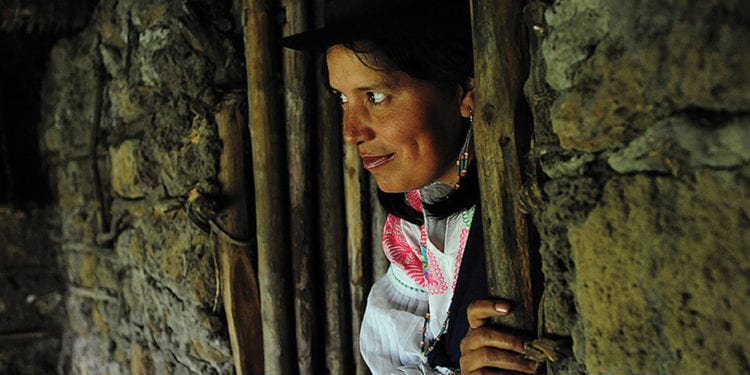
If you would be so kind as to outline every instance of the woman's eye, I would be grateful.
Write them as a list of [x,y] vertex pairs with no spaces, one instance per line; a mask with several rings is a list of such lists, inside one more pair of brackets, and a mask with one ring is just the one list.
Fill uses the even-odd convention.
[[377,92],[369,92],[367,93],[368,99],[371,103],[378,104],[382,103],[387,97],[387,95],[383,93]]

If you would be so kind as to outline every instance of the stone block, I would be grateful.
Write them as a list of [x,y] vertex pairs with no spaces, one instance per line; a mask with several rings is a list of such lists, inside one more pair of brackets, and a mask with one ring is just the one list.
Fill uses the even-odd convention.
[[[564,148],[593,152],[618,147],[621,143],[631,141],[658,120],[674,113],[696,109],[718,112],[741,112],[750,107],[750,66],[745,62],[750,59],[750,50],[737,50],[736,45],[750,44],[750,25],[747,12],[742,12],[740,1],[695,3],[684,0],[670,3],[650,2],[636,6],[626,3],[601,1],[557,2],[549,13],[551,32],[544,44],[545,58],[548,69],[548,83],[560,93],[551,110],[553,128]],[[602,24],[606,25],[606,34],[597,32]],[[715,13],[717,17],[699,17]]]
[[671,117],[657,123],[622,149],[611,154],[608,159],[609,165],[618,173],[651,172],[669,173],[677,175],[684,171],[709,167],[718,168],[731,168],[750,162],[750,117],[735,117],[715,126],[708,126],[686,116]]
[[63,255],[70,282],[75,286],[83,288],[95,288],[104,290],[115,291],[120,288],[119,269],[117,262],[107,255],[103,256],[99,254],[88,252],[72,252],[68,251]]
[[90,160],[76,160],[67,162],[58,167],[56,175],[57,179],[55,186],[57,190],[58,202],[60,213],[62,238],[64,242],[95,244],[96,235],[101,231],[101,210],[94,189],[94,177]]
[[127,84],[127,82],[116,80],[109,86],[108,90],[109,96],[114,114],[125,123],[132,123],[154,113],[160,104],[154,94],[152,90],[144,86]]
[[601,194],[601,189],[597,180],[589,177],[580,177],[576,178],[561,178],[548,181],[544,186],[544,192],[548,200],[540,212],[534,217],[542,243],[540,250],[542,270],[544,274],[544,295],[541,307],[543,313],[545,334],[570,337],[577,322],[577,315],[575,295],[572,289],[575,284],[575,266],[572,259],[572,252],[568,237],[568,224],[583,223],[588,211],[594,208]]
[[139,170],[146,167],[142,165],[143,160],[140,156],[141,148],[141,142],[133,139],[129,139],[116,146],[111,146],[109,150],[111,165],[111,182],[113,191],[119,196],[124,198],[133,199],[143,198],[146,193],[146,187],[142,185]]
[[132,19],[133,23],[140,31],[144,31],[150,27],[165,24],[170,20],[169,7],[168,3],[156,2],[147,2],[133,10]]
[[146,349],[136,342],[131,342],[130,351],[130,370],[132,375],[151,375],[155,374],[155,369],[150,355]]
[[750,215],[748,180],[750,167],[739,171],[700,171],[680,179],[639,175],[615,178],[607,184],[600,203],[580,226],[570,229],[570,239],[575,263],[576,281],[574,290],[577,296],[582,329],[575,338],[586,353],[576,353],[584,359],[590,374],[666,374],[711,373],[734,374],[746,372],[750,346],[745,338],[750,332],[750,321],[745,308],[750,305],[750,258],[747,253],[747,239],[750,235],[747,219]]

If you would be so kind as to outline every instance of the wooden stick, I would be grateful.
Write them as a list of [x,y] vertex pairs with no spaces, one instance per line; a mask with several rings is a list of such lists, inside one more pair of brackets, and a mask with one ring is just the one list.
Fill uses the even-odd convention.
[[249,124],[252,148],[258,251],[258,273],[261,301],[265,371],[269,374],[292,374],[296,349],[292,341],[294,335],[291,326],[294,308],[290,284],[291,270],[290,263],[290,253],[286,239],[287,218],[285,203],[287,182],[283,176],[288,172],[284,159],[285,151],[283,141],[284,129],[278,120],[276,87],[271,38],[271,30],[275,27],[276,15],[273,11],[273,0],[244,0],[244,35],[248,90]]
[[104,290],[87,288],[73,286],[69,286],[68,291],[72,294],[74,294],[79,297],[86,298],[99,301],[103,301],[113,303],[119,302],[118,299],[110,295]]
[[[317,219],[313,215],[311,144],[310,140],[313,127],[310,120],[311,107],[315,104],[310,101],[308,93],[311,89],[310,70],[310,53],[282,49],[287,147],[289,179],[290,218],[292,262],[294,281],[296,342],[298,370],[300,375],[312,375],[319,372],[315,363],[321,361],[322,350],[316,350],[314,339],[318,337],[317,330],[319,326],[316,315],[315,303],[313,253],[313,224]],[[281,0],[282,5],[286,10],[286,22],[282,30],[285,35],[295,34],[308,29],[306,2],[294,0]]]
[[320,234],[320,245],[322,256],[323,279],[326,316],[325,347],[325,360],[327,373],[340,374],[350,372],[351,356],[347,351],[351,348],[352,335],[348,326],[346,310],[348,287],[347,283],[346,234],[345,211],[341,197],[344,195],[342,167],[341,129],[336,124],[338,119],[332,109],[321,106],[319,110],[319,132],[318,137],[320,148],[319,195],[320,217],[319,222]]
[[[344,195],[343,178],[343,141],[339,115],[334,103],[322,82],[318,82],[317,139],[319,147],[319,168],[318,178],[320,217],[320,244],[323,267],[323,284],[325,288],[326,331],[324,339],[326,372],[332,374],[345,374],[352,372],[352,358],[351,343],[353,339],[346,312],[348,301],[346,232],[345,211],[342,199]],[[316,26],[322,26],[325,0],[315,0]],[[316,72],[322,71],[322,60],[317,61]]]
[[[263,374],[263,341],[261,325],[260,302],[255,272],[247,256],[248,246],[238,246],[219,236],[217,242],[221,273],[221,292],[227,321],[235,367],[237,374]],[[226,199],[226,208],[219,216],[220,227],[233,238],[247,240],[249,236],[249,224],[247,208],[243,129],[245,121],[240,109],[243,100],[236,94],[229,94],[219,105],[215,120],[223,147],[220,159],[219,181],[223,195]]]
[[[377,185],[373,177],[370,175],[370,204],[372,220],[371,229],[372,233],[371,240],[372,257],[371,264],[371,269],[372,277],[370,281],[373,283],[386,273],[390,263],[382,249],[382,236],[387,213],[383,207],[379,202],[377,198]],[[368,284],[367,289],[369,290],[372,284]]]
[[517,201],[522,183],[516,134],[517,125],[515,120],[522,92],[520,44],[521,16],[521,2],[514,0],[472,0],[472,7],[476,93],[474,132],[481,190],[485,244],[489,288],[492,296],[506,299],[514,302],[514,312],[499,321],[506,326],[531,332],[535,329],[535,320],[527,223]]
[[359,353],[359,340],[355,338],[359,333],[362,319],[364,315],[365,301],[365,267],[371,267],[364,264],[365,252],[369,252],[370,244],[365,230],[368,226],[369,221],[366,216],[369,199],[367,186],[369,182],[368,177],[361,164],[359,155],[354,147],[344,147],[344,180],[347,236],[347,253],[349,276],[349,290],[351,301],[351,321],[353,337],[352,347],[356,374],[366,374],[366,366]]

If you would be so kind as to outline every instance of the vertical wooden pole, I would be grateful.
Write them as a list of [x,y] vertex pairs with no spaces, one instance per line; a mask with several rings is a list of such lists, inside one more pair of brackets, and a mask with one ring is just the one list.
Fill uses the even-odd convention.
[[297,352],[292,341],[294,335],[290,323],[294,307],[290,289],[290,253],[286,239],[287,218],[285,202],[287,182],[284,177],[288,169],[284,159],[285,151],[283,140],[285,128],[278,121],[277,89],[274,85],[275,74],[274,70],[271,26],[275,26],[276,14],[271,0],[244,0],[244,34],[247,74],[249,118],[253,163],[258,251],[258,273],[261,301],[265,371],[269,374],[292,374]]
[[[318,324],[316,317],[313,271],[315,272],[312,259],[313,255],[314,225],[318,218],[313,216],[312,181],[312,152],[310,143],[313,126],[311,122],[311,108],[314,104],[309,97],[312,83],[310,79],[310,53],[282,49],[286,122],[287,152],[289,180],[290,217],[292,264],[294,281],[296,341],[298,370],[300,375],[312,375],[316,373],[316,365],[312,362],[317,362],[319,350],[315,350]],[[309,29],[306,2],[294,0],[282,0],[281,3],[286,12],[286,21],[282,31],[284,35],[295,34]]]
[[[238,246],[219,236],[217,245],[220,262],[222,294],[236,374],[263,375],[263,342],[261,325],[260,302],[256,274],[247,255],[250,246]],[[215,119],[222,144],[219,179],[223,195],[226,199],[226,208],[219,217],[220,226],[235,239],[247,240],[249,236],[246,190],[245,162],[243,128],[246,123],[239,106],[245,104],[238,94],[230,94],[220,103]]]
[[369,258],[366,253],[370,252],[371,242],[367,240],[370,220],[366,218],[369,202],[368,188],[369,180],[361,164],[357,149],[353,147],[344,147],[344,180],[347,236],[347,243],[349,266],[349,290],[351,298],[351,307],[352,345],[355,369],[355,374],[365,374],[367,370],[363,360],[359,354],[359,342],[358,337],[365,306],[365,267],[371,267],[371,265],[365,265],[363,260]]
[[522,1],[513,0],[472,0],[472,11],[475,64],[476,97],[474,130],[482,199],[486,255],[490,293],[495,297],[505,298],[514,302],[514,312],[501,320],[503,324],[521,330],[534,331],[535,321],[527,223],[517,201],[522,184],[516,133],[516,116],[522,93],[522,75],[520,50],[521,12]]
[[390,263],[382,249],[382,237],[385,221],[387,214],[385,210],[379,202],[377,198],[377,186],[373,177],[370,175],[370,199],[371,215],[372,219],[371,228],[372,233],[371,238],[371,247],[372,251],[371,262],[371,273],[372,277],[370,281],[371,283],[366,286],[368,291],[374,282],[384,275]]
[[[339,115],[331,96],[325,90],[322,82],[318,82],[318,108],[317,113],[319,157],[319,171],[318,178],[320,217],[320,244],[323,261],[323,282],[325,286],[326,331],[325,336],[325,359],[327,372],[333,374],[351,373],[352,369],[351,341],[352,337],[347,310],[348,301],[347,262],[344,211],[342,199],[344,195],[342,162],[343,158],[343,138]],[[325,6],[325,0],[316,0],[316,26],[322,26]],[[324,60],[318,60],[315,72],[322,72]],[[328,78],[317,75],[322,79]]]

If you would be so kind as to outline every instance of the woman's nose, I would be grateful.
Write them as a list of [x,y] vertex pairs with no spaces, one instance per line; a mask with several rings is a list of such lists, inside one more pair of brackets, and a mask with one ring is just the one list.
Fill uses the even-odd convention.
[[372,133],[368,126],[364,123],[361,115],[357,114],[357,112],[352,110],[344,110],[343,115],[343,132],[344,140],[347,144],[356,145],[368,140],[372,138]]

